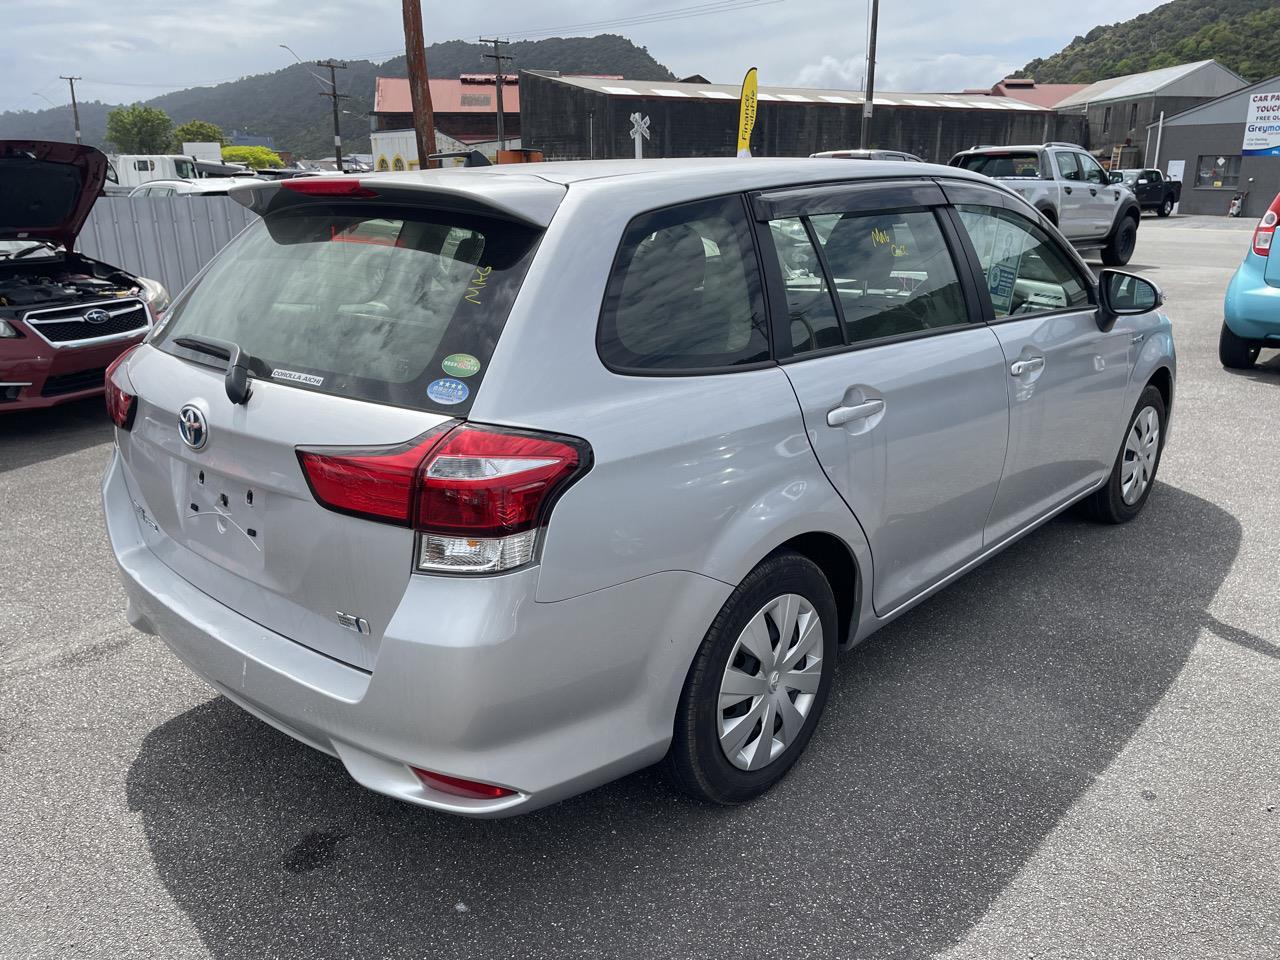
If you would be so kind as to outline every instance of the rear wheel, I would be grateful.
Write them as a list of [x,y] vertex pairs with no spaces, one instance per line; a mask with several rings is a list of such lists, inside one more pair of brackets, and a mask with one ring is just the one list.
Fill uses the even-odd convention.
[[1166,218],[1170,216],[1173,210],[1174,202],[1171,197],[1166,196],[1163,200],[1157,212],[1159,217]]
[[1136,246],[1137,225],[1133,218],[1126,215],[1116,227],[1111,237],[1102,251],[1101,258],[1104,265],[1112,267],[1124,266],[1129,262]]
[[1141,512],[1154,484],[1163,446],[1164,430],[1167,413],[1163,396],[1156,387],[1148,385],[1143,391],[1130,419],[1123,443],[1106,484],[1089,497],[1087,503],[1090,513],[1100,521],[1117,524],[1129,521]]
[[807,745],[828,697],[836,651],[836,606],[830,586],[818,566],[799,554],[782,550],[765,559],[734,590],[709,629],[691,667],[678,706],[671,747],[664,764],[672,784],[696,798],[725,805],[743,803],[763,793],[787,772]]
[[1220,334],[1219,349],[1220,361],[1224,367],[1232,369],[1249,369],[1254,366],[1260,352],[1260,348],[1235,334],[1224,321]]

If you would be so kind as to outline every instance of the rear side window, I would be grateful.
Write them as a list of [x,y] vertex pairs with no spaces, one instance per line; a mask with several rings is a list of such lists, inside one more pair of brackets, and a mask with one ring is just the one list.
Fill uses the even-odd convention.
[[728,368],[768,361],[769,347],[765,307],[751,233],[741,197],[736,195],[691,203],[643,214],[629,224],[618,252],[606,292],[597,339],[600,356],[609,368],[640,373],[684,372]]
[[1085,306],[1090,302],[1088,289],[1083,279],[1058,246],[1043,230],[1025,218],[1006,210],[977,205],[959,205],[956,209],[978,255],[986,280],[996,318]]
[[174,342],[184,335],[200,335],[235,342],[252,357],[253,375],[298,387],[375,402],[460,415],[470,408],[540,235],[538,230],[504,221],[428,210],[417,213],[362,204],[306,205],[267,216],[251,226],[215,260],[203,277],[172,307],[154,344],[176,355],[207,364],[211,358]]
[[849,344],[951,327],[969,322],[964,296],[946,241],[933,211],[906,211],[868,215],[836,214],[814,216],[811,221],[814,232],[820,240],[841,307]]

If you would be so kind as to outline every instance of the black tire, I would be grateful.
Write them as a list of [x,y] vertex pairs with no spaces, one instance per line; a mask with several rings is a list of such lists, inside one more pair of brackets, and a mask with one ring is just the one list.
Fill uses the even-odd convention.
[[[694,798],[722,805],[740,804],[759,796],[785,775],[805,749],[824,709],[835,667],[837,615],[832,589],[819,567],[809,559],[791,551],[776,551],[753,569],[728,598],[706,634],[689,670],[677,709],[671,746],[663,765],[671,784]],[[733,764],[720,743],[719,720],[721,684],[746,625],[774,599],[796,593],[810,604],[822,628],[822,661],[818,687],[797,736],[793,737],[778,756],[758,770],[743,770]],[[766,671],[762,664],[757,668],[762,677]],[[771,729],[769,744],[771,748],[774,734]],[[782,642],[778,636],[774,649]]]
[[1157,210],[1158,217],[1163,218],[1169,217],[1173,213],[1174,202],[1171,196],[1166,196]]
[[1221,331],[1219,343],[1219,359],[1223,366],[1230,369],[1249,369],[1253,368],[1260,352],[1260,348],[1235,334],[1224,321]]
[[[1163,396],[1155,386],[1148,385],[1143,391],[1127,423],[1124,435],[1110,475],[1105,485],[1091,495],[1085,502],[1088,511],[1093,518],[1101,522],[1116,524],[1128,522],[1141,512],[1154,486],[1166,435],[1167,413]],[[1140,496],[1132,503],[1125,502],[1122,484],[1126,455],[1126,444],[1139,416],[1149,407],[1154,409],[1158,418],[1159,433],[1157,446],[1148,481]]]
[[1117,267],[1126,265],[1132,257],[1136,245],[1137,233],[1137,224],[1134,218],[1125,215],[1116,227],[1101,254],[1101,258],[1104,265],[1112,267]]

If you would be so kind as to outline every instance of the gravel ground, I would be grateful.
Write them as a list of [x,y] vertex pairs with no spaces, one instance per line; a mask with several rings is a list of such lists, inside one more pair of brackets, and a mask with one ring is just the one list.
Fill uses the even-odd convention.
[[521,819],[467,822],[400,804],[355,787],[337,762],[296,744],[214,695],[155,640],[130,630],[101,525],[97,485],[110,443],[99,402],[0,421],[0,957],[546,957],[927,957],[1270,958],[1280,955],[1280,720],[1280,616],[1276,583],[1280,562],[1280,359],[1269,353],[1254,373],[1226,373],[1215,359],[1223,289],[1246,246],[1249,224],[1176,217],[1143,222],[1135,265],[1166,288],[1181,363],[1172,440],[1146,513],[1125,528],[1102,528],[1070,516],[1048,525],[844,657],[823,725],[805,758],[777,789],[746,809],[709,809],[672,796],[649,771]]

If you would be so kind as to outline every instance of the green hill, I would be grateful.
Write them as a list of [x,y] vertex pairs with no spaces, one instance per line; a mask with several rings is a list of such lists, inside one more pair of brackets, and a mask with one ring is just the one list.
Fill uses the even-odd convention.
[[[328,86],[320,84],[311,73],[328,74],[317,68],[294,64],[283,69],[209,87],[195,87],[155,97],[144,102],[164,110],[177,124],[193,119],[210,120],[229,134],[233,129],[274,138],[277,147],[311,159],[332,154],[331,102],[319,93]],[[674,75],[644,49],[617,35],[603,34],[595,37],[559,38],[513,43],[503,51],[516,57],[507,69],[544,69],[572,73],[619,74],[635,80],[671,80]],[[407,76],[404,56],[378,64],[368,61],[351,61],[347,69],[338,71],[338,90],[351,98],[343,101],[342,134],[348,152],[368,151],[369,114],[376,76]],[[70,108],[0,112],[0,138],[72,139]],[[427,49],[428,72],[435,77],[456,77],[462,73],[492,72],[492,62],[481,57],[490,48],[458,40],[430,45]],[[104,147],[107,113],[119,105],[92,101],[79,104],[84,141]]]
[[1096,27],[1084,36],[1078,36],[1062,50],[1046,58],[1032,60],[1015,76],[1032,77],[1042,83],[1082,83],[1213,58],[1252,82],[1280,74],[1280,3],[1275,0],[1174,0],[1128,21]]

